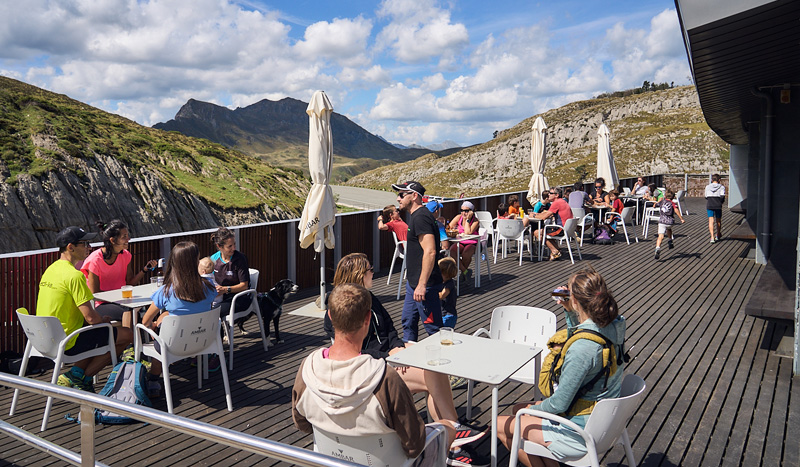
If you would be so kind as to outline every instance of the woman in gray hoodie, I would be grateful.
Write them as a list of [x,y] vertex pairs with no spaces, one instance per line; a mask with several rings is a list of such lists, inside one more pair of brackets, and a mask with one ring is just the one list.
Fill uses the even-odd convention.
[[[603,371],[603,346],[589,339],[577,339],[566,351],[557,388],[551,396],[538,403],[516,405],[513,409],[514,415],[518,410],[529,407],[563,416],[580,426],[585,427],[594,401],[619,397],[625,362],[618,358],[616,370],[605,378],[594,378]],[[569,335],[578,330],[587,330],[598,332],[614,344],[616,355],[622,355],[626,328],[626,321],[618,312],[618,306],[601,275],[590,268],[573,273],[568,283],[570,299],[560,302],[566,310]],[[574,431],[564,426],[532,416],[522,416],[521,429],[526,439],[546,447],[561,462],[578,459],[587,453],[583,439]],[[509,449],[514,433],[515,416],[498,416],[498,438]],[[527,466],[557,466],[559,462],[530,455],[521,450],[518,459]],[[579,414],[570,415],[577,406],[584,407]]]

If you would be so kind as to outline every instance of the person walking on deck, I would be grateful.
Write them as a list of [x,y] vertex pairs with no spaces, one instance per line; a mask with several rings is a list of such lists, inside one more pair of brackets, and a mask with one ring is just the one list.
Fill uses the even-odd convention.
[[[722,233],[721,217],[722,213],[722,207],[725,197],[725,187],[720,182],[720,178],[719,174],[713,174],[711,178],[711,183],[705,187],[705,196],[707,203],[707,212],[709,221],[710,243],[715,243],[720,240]],[[716,234],[713,230],[716,224]]]
[[409,227],[406,252],[407,272],[406,294],[401,317],[405,342],[418,340],[418,324],[421,317],[425,329],[429,335],[435,334],[443,326],[439,293],[444,285],[437,261],[437,254],[440,250],[439,230],[437,222],[432,213],[423,207],[423,197],[426,189],[418,182],[409,181],[399,184],[393,184],[392,188],[398,192],[397,199],[401,210],[406,211]]

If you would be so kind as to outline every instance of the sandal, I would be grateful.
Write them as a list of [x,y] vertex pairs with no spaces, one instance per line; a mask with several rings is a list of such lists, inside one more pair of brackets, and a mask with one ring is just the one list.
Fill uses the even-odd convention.
[[560,251],[558,252],[553,254],[551,253],[549,260],[552,261],[559,259],[562,255]]

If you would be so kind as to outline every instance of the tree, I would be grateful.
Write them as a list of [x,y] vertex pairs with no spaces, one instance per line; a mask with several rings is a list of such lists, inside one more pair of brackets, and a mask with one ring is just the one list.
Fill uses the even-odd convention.
[[498,129],[497,131],[496,129],[493,133],[493,139],[496,139],[499,133]]

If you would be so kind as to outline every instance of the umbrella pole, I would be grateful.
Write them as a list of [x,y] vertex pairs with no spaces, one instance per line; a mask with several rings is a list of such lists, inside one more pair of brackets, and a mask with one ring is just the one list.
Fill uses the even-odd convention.
[[321,250],[320,257],[320,306],[319,308],[323,311],[327,309],[325,298],[326,291],[325,272],[325,251],[326,249],[323,244],[322,252]]

